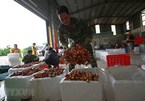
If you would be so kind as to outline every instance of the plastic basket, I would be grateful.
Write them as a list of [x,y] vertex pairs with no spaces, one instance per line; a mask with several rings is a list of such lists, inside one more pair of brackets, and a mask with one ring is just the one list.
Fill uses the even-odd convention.
[[113,55],[108,55],[106,56],[107,60],[107,67],[118,65],[127,66],[125,65],[130,65],[130,55],[128,54],[115,54]]

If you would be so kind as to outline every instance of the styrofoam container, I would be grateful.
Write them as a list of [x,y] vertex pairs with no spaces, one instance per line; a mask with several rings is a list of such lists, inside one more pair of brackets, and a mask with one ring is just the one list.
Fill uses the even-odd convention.
[[108,52],[107,52],[103,50],[95,50],[95,53],[94,53],[96,57],[96,58],[106,61],[106,55],[108,55]]
[[21,61],[19,59],[19,53],[10,53],[6,56],[8,56],[8,61],[10,66],[20,65],[21,63]]
[[12,66],[21,65],[21,61],[19,59],[15,58],[9,58],[8,61],[10,66]]
[[10,53],[6,56],[8,56],[8,58],[13,58],[18,59],[19,57],[19,53]]
[[144,62],[145,60],[145,54],[141,54],[141,58]]
[[65,74],[65,71],[64,74],[54,77],[50,78],[51,77],[41,78],[32,78],[30,81],[31,88],[32,100],[35,101],[48,101],[46,100],[51,101],[58,101],[62,100],[60,90],[60,81],[61,81]]
[[[14,72],[20,72],[24,70],[26,70],[31,68],[35,68],[44,65],[46,63],[42,62],[37,64],[31,65],[26,67],[24,66],[24,67],[23,66],[21,68],[11,68],[8,71],[9,74],[15,73]],[[24,65],[25,65],[25,64]]]
[[107,52],[110,54],[125,54],[125,49],[124,48],[121,48],[117,49],[106,49],[106,53]]
[[15,72],[20,72],[24,70],[30,69],[31,68],[35,68],[32,66],[28,66],[30,67],[20,68],[10,68],[8,71],[9,74],[11,74]]
[[46,64],[45,62],[41,62],[33,65],[34,67],[38,67]]
[[10,76],[13,74],[11,74],[8,76],[6,78],[4,82],[4,86],[6,97],[7,95],[7,100],[10,101],[21,101],[23,99],[27,99],[31,98],[32,94],[31,96],[30,80],[30,79],[34,77],[32,76],[38,73],[44,71],[42,70],[39,71],[34,73],[28,76],[20,76],[22,75],[18,76]]
[[66,69],[65,70],[66,75],[69,71],[69,64],[59,64],[59,67]]
[[[102,85],[100,81],[90,81],[89,83],[85,81],[67,81],[64,79],[66,78],[62,79],[60,83],[60,87],[62,99],[62,101],[102,101]],[[87,68],[82,69],[76,69],[74,70],[89,71],[93,71],[93,68]]]
[[145,44],[141,44],[139,45],[140,51],[141,53],[145,53]]
[[31,97],[30,82],[29,83],[30,79],[34,76],[16,76],[12,77],[7,77],[4,82],[5,89],[4,87],[5,91],[5,93],[7,97],[7,100],[10,101],[8,100],[13,101],[21,101],[21,99],[26,99]]
[[111,75],[109,77],[111,81],[110,82],[112,83],[112,87],[114,92],[114,101],[144,101],[145,99],[145,72],[138,68],[133,68],[132,66],[128,68],[123,67],[119,67],[109,68],[108,70]]

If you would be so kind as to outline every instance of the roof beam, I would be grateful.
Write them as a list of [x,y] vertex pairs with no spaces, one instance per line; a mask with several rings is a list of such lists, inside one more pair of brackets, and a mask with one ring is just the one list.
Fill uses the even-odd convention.
[[99,3],[97,3],[89,6],[82,9],[76,10],[78,11],[71,12],[71,14],[74,14],[85,10],[89,9],[98,5],[101,5],[105,3],[103,2]]
[[52,4],[57,8],[59,8],[59,5],[56,0],[51,0]]
[[71,12],[71,10],[68,0],[66,0],[66,2],[68,6],[69,12]]
[[137,3],[137,4],[141,3],[145,3],[145,1],[138,1],[134,0],[136,1],[106,1],[108,2],[105,1],[91,5],[85,8],[83,8],[73,12],[71,12],[72,15],[79,12],[92,8],[97,6],[98,5],[102,5],[108,3],[120,3],[118,4],[123,3]]
[[26,1],[27,0],[13,0],[23,6],[34,13],[42,18],[42,19],[47,20],[49,19],[48,15],[38,7],[37,6],[37,5],[30,0]]

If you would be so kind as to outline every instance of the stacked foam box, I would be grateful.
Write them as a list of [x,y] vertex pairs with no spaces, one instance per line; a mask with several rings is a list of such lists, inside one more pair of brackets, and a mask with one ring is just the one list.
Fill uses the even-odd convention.
[[65,69],[63,74],[60,75],[55,77],[51,77],[39,78],[32,78],[30,81],[31,88],[32,100],[35,101],[60,101],[62,100],[60,90],[60,81],[63,79],[65,74],[66,74],[67,70]]
[[32,68],[34,67],[32,66],[28,66],[30,67],[20,68],[10,68],[8,71],[9,74],[11,74],[15,72],[19,72],[25,70]]
[[[43,62],[39,62],[41,63],[38,63],[34,64],[36,63],[32,64],[31,63],[29,64],[17,65],[12,68],[11,67],[8,71],[9,74],[15,73],[13,72],[18,72],[28,69],[37,67],[45,65],[45,63]],[[15,68],[16,66],[17,68]],[[19,67],[17,67],[17,66],[18,66]]]
[[108,52],[108,54],[125,54],[126,53],[124,48],[121,48],[117,49],[106,49],[106,52]]
[[10,66],[21,65],[21,61],[19,59],[19,53],[10,53],[7,55],[8,57],[9,64]]
[[[115,99],[111,101],[144,101],[145,99],[145,71],[141,70],[141,69],[136,67],[136,68],[133,66],[126,66],[129,68],[121,67],[108,68],[108,74],[109,82],[111,83],[111,87],[108,87],[113,89],[113,99]],[[109,96],[108,97],[109,99]]]
[[4,82],[6,97],[7,95],[7,100],[10,101],[21,101],[21,99],[26,99],[31,97],[30,82],[29,83],[30,79],[34,76],[16,76],[14,77],[7,77]]
[[[6,77],[5,81],[4,82],[5,93],[8,101],[21,101],[23,99],[27,99],[31,98],[32,94],[31,96],[30,80],[30,79],[34,77],[32,76],[42,71],[44,70],[39,69],[36,71],[34,71],[34,73],[30,75],[25,76],[24,77],[22,73],[22,75],[14,76],[13,73]],[[27,68],[27,72],[25,72],[25,69],[24,71],[20,71],[22,72],[29,73],[28,72],[33,73],[28,69]],[[18,73],[19,75],[19,72],[15,72]]]
[[[75,81],[76,80],[71,81],[65,80],[65,78],[61,80],[60,84],[60,88],[62,97],[62,101],[102,101],[102,83],[99,81],[90,81],[89,83],[85,81],[77,81],[79,80]],[[95,73],[95,72],[94,68],[85,68],[83,69],[75,69],[70,72],[72,72],[76,70],[79,71],[77,70],[82,71],[86,71],[90,72]]]

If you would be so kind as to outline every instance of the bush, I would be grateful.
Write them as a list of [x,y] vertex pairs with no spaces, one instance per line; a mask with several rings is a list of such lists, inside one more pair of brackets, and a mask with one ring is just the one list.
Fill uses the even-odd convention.
[[5,56],[10,53],[10,47],[8,45],[6,48],[0,49],[0,56]]
[[31,48],[31,46],[28,47],[23,49],[21,52],[23,55],[24,56],[27,54],[27,50],[30,50]]

